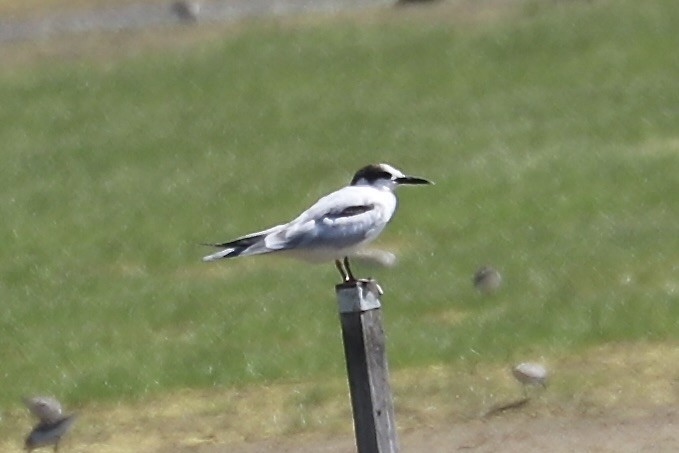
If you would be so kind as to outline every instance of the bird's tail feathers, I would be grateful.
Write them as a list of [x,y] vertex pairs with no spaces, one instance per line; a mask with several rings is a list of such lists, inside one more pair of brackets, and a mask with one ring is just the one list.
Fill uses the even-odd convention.
[[[202,244],[205,245],[223,249],[215,253],[205,256],[202,260],[206,262],[213,261],[224,258],[229,258],[239,256],[248,250],[249,248],[258,243],[267,235],[263,232],[258,234],[250,235],[228,242],[222,243],[216,243]],[[263,252],[255,252],[259,254]]]
[[[233,256],[238,256],[232,252],[236,251],[232,248],[226,248],[228,249],[220,250],[221,251],[202,257],[202,261],[206,262],[215,261],[219,259],[226,258]],[[203,244],[206,245],[213,245],[211,244]]]

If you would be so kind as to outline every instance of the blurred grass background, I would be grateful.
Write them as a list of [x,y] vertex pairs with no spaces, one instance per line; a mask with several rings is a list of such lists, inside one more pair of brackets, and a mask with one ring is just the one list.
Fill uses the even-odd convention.
[[57,0],[23,0],[19,1],[11,0],[0,0],[0,13],[2,13],[5,19],[9,18],[37,16],[36,15],[64,12],[72,10],[107,7],[117,7],[137,3],[162,3],[162,0]]
[[[323,194],[348,182],[356,169],[370,162],[389,162],[407,172],[435,180],[436,186],[400,190],[400,211],[377,244],[400,255],[393,269],[357,269],[378,278],[386,290],[383,300],[390,366],[394,372],[437,366],[502,366],[531,356],[557,361],[612,343],[676,344],[679,336],[677,197],[679,190],[679,54],[675,51],[679,9],[672,0],[501,3],[495,16],[472,2],[448,2],[432,10],[399,9],[296,19],[258,20],[201,31],[179,28],[94,37],[97,47],[70,37],[6,50],[0,74],[0,254],[1,406],[19,406],[19,395],[51,392],[72,404],[133,400],[185,389],[208,389],[342,378],[345,372],[333,288],[338,276],[332,264],[315,267],[270,256],[204,265],[199,242],[224,240],[292,218]],[[481,297],[471,286],[471,275],[480,264],[492,264],[502,272],[505,286],[493,297]]]

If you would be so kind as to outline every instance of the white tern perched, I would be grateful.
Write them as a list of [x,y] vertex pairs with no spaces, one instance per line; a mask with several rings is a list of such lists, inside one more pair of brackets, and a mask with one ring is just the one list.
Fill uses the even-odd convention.
[[397,200],[394,191],[397,186],[408,184],[419,185],[432,183],[425,179],[406,175],[390,165],[382,163],[365,166],[357,171],[349,185],[323,197],[292,221],[261,231],[249,234],[228,242],[212,244],[206,244],[222,250],[204,257],[202,261],[212,261],[223,258],[271,253],[284,253],[297,258],[318,262],[334,260],[344,282],[352,282],[356,280],[351,270],[348,259],[377,237],[394,215],[397,205]]

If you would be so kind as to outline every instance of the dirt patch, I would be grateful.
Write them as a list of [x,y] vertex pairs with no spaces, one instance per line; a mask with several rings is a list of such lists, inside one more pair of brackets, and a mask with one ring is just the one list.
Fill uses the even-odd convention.
[[[400,451],[409,452],[429,451],[434,452],[454,452],[463,451],[486,452],[519,452],[524,453],[549,451],[558,452],[586,451],[591,452],[662,452],[679,451],[679,410],[674,407],[660,407],[625,415],[614,413],[592,416],[543,416],[533,411],[529,405],[521,410],[486,419],[455,421],[399,432]],[[111,452],[134,451],[140,452],[253,453],[346,453],[355,452],[353,432],[336,435],[292,435],[250,442],[246,441],[222,442],[216,437],[197,430],[192,437],[186,437],[180,442],[149,435],[142,426],[127,426],[125,439],[111,439],[107,442],[83,445],[73,438],[67,438],[63,444],[64,450],[71,452]],[[5,451],[20,451],[18,444]],[[122,440],[122,445],[116,445],[116,440]]]
[[[635,451],[679,451],[679,347],[674,344],[619,343],[598,347],[563,357],[536,358],[546,363],[551,374],[547,389],[529,389],[530,401],[526,404],[510,404],[524,397],[520,385],[512,378],[508,364],[478,363],[457,363],[394,371],[391,378],[401,451],[451,452],[456,451],[589,451],[604,452]],[[150,452],[355,452],[347,383],[343,375],[313,381],[203,390],[181,390],[125,404],[96,403],[79,406],[65,403],[69,409],[79,413],[79,418],[63,444],[64,451],[105,453]],[[0,413],[0,452],[20,452],[23,438],[33,422],[25,408],[19,404]],[[493,407],[508,407],[489,417],[484,417]]]
[[[643,414],[623,416],[611,414],[594,417],[539,417],[529,410],[508,414],[488,420],[478,420],[445,424],[403,432],[400,436],[401,451],[410,452],[426,451],[437,452],[474,451],[479,452],[566,452],[579,451],[602,452],[679,451],[679,411],[674,408],[657,408]],[[209,453],[213,452],[252,453],[294,452],[301,453],[347,453],[355,451],[353,436],[346,435],[333,438],[298,437],[232,445],[197,445],[181,447],[174,446],[171,451]]]

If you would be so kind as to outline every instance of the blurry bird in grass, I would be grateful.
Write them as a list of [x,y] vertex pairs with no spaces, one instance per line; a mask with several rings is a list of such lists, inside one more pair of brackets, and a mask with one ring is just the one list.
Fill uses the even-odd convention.
[[200,13],[201,5],[198,1],[192,0],[178,0],[171,4],[170,8],[173,14],[181,21],[185,23],[193,23],[197,21],[199,13]]
[[491,407],[483,416],[490,417],[507,411],[521,408],[525,406],[529,403],[530,399],[528,392],[528,387],[533,386],[540,386],[544,389],[546,389],[548,374],[547,369],[541,364],[529,362],[522,362],[515,366],[511,370],[512,374],[523,387],[523,397],[512,401],[499,403]]
[[[349,263],[349,258],[362,254],[365,246],[378,236],[393,217],[397,206],[397,199],[394,193],[397,186],[431,184],[429,180],[406,175],[389,164],[372,164],[364,167],[357,171],[348,185],[323,197],[292,221],[224,243],[208,244],[222,250],[204,257],[202,261],[213,261],[224,258],[273,253],[282,253],[298,258],[317,262],[334,261],[344,282],[356,282]],[[394,255],[382,253],[371,257],[393,265]]]
[[527,389],[530,386],[540,386],[544,389],[546,389],[548,374],[546,367],[540,364],[531,362],[522,362],[512,368],[512,375],[522,384],[524,392],[524,396],[528,396]]
[[477,269],[473,276],[472,280],[475,288],[484,294],[492,294],[498,290],[502,282],[502,278],[499,272],[490,266],[484,265]]
[[59,448],[59,443],[62,437],[68,430],[75,420],[76,414],[64,415],[59,401],[52,397],[40,396],[25,398],[23,400],[29,411],[40,420],[34,427],[25,440],[25,449],[30,452],[34,449],[45,446],[53,445],[56,453]]

